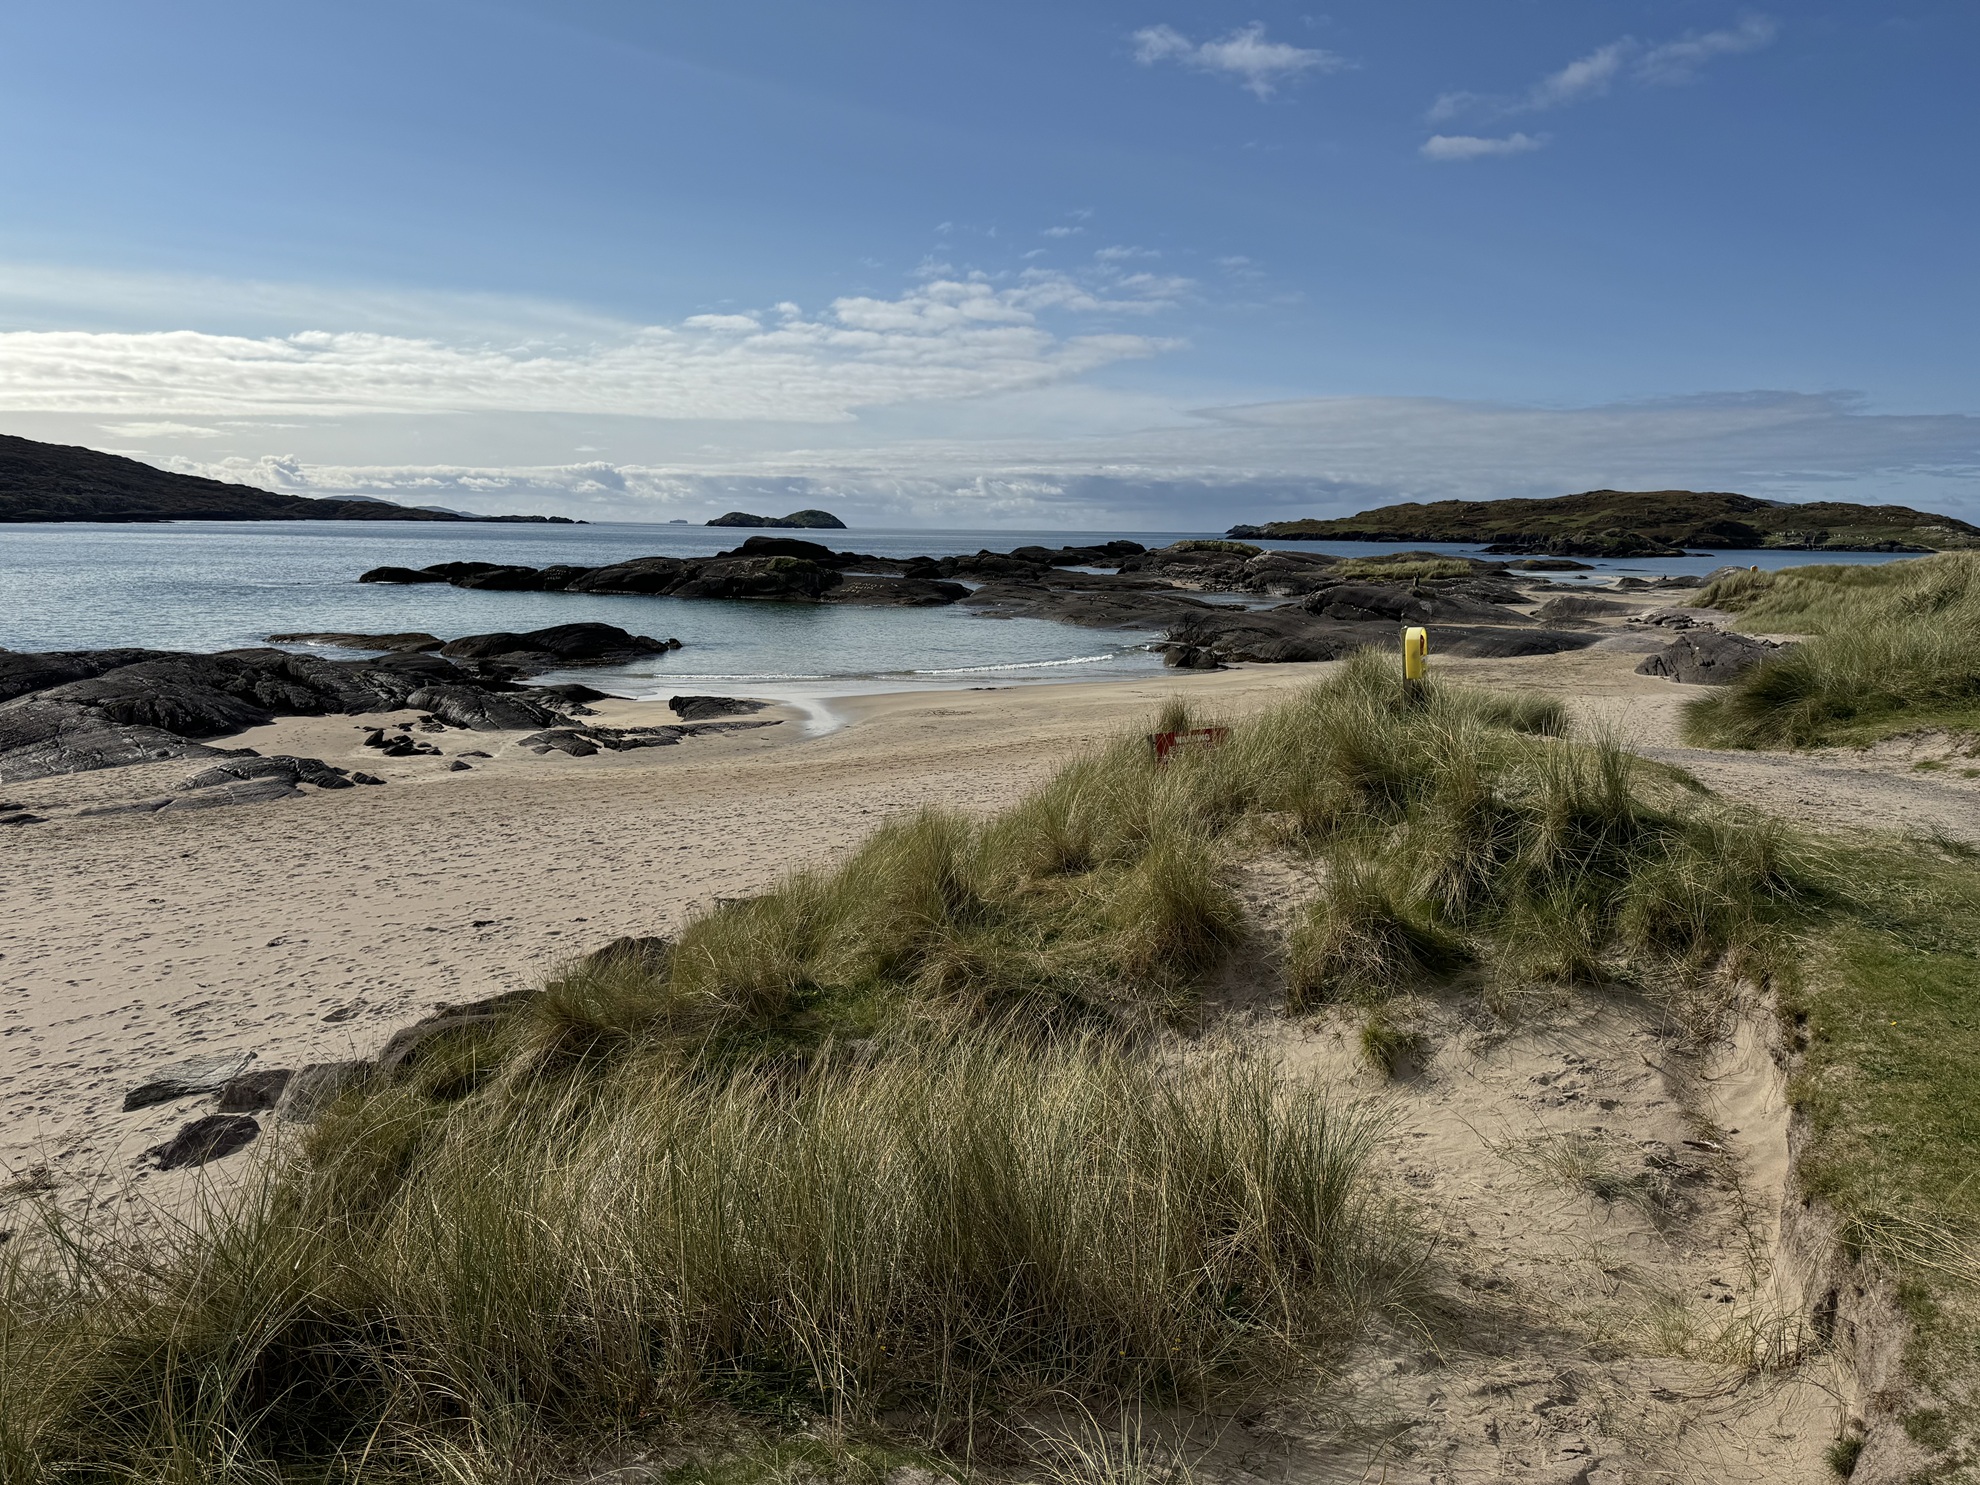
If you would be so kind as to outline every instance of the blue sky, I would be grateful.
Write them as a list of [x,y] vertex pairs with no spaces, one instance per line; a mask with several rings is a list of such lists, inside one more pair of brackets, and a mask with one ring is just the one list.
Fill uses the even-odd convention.
[[599,0],[295,4],[74,0],[0,11],[0,426],[301,492],[364,491],[428,503],[658,520],[743,505],[825,504],[867,524],[1201,526],[1414,498],[1556,493],[1602,484],[1731,488],[1788,498],[1889,499],[1980,515],[1980,205],[1973,190],[1980,10],[1966,1],[1768,5],[1456,0],[1307,7],[1260,3],[661,5]]

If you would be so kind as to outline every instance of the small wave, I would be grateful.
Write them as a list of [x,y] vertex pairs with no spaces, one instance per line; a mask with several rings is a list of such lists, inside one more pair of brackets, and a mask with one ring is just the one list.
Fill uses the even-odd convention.
[[1049,660],[944,668],[927,668],[904,672],[913,675],[956,675],[1029,670],[1101,663],[1120,658],[1120,652],[1110,652],[1105,654],[1057,660]]

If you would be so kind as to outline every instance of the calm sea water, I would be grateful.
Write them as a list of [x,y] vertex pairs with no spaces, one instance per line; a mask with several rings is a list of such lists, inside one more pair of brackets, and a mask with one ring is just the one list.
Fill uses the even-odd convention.
[[[1159,670],[1159,658],[1144,647],[1157,636],[1077,629],[1040,620],[986,620],[962,608],[906,609],[791,605],[656,597],[475,592],[443,586],[357,585],[360,572],[385,563],[416,567],[451,560],[598,565],[641,555],[707,555],[737,545],[750,531],[677,525],[501,526],[348,522],[190,523],[143,525],[0,525],[0,647],[24,651],[129,646],[205,651],[256,644],[273,632],[426,630],[443,638],[591,619],[682,642],[685,648],[621,672],[591,677],[611,690],[641,696],[710,688],[797,700],[861,691],[1130,676]],[[1150,546],[1217,532],[1078,532],[863,529],[785,533],[882,556],[947,555],[1035,543],[1052,547],[1126,537]],[[1768,552],[1604,562],[1574,580],[1600,585],[1625,574],[1701,573],[1732,561],[1771,568],[1809,561],[1807,554]],[[1350,555],[1395,552],[1393,544],[1280,543],[1288,548]],[[1883,562],[1880,554],[1852,554],[1823,560]],[[1476,547],[1449,544],[1432,550],[1472,553]]]

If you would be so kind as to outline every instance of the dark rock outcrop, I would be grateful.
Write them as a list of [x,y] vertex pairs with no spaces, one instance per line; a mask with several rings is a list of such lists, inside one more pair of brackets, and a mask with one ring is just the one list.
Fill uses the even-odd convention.
[[366,1060],[348,1060],[334,1062],[309,1064],[298,1070],[289,1078],[275,1107],[275,1116],[280,1121],[305,1123],[314,1121],[346,1090],[362,1084],[372,1071],[372,1064]]
[[[375,583],[446,582],[456,586],[592,594],[667,596],[681,598],[924,606],[952,603],[968,596],[965,586],[941,580],[952,574],[928,558],[921,565],[854,553],[839,553],[819,544],[794,538],[751,537],[736,549],[705,558],[642,557],[595,568],[565,567],[534,569],[479,563],[437,564],[426,569],[380,568],[365,572],[358,581]],[[1018,563],[1026,574],[1042,570],[1036,563]],[[457,640],[442,653],[461,654]]]
[[157,728],[118,724],[77,703],[48,703],[31,698],[0,707],[0,782],[12,782],[171,759],[218,756],[214,750]]
[[700,696],[682,695],[669,698],[668,705],[673,712],[685,721],[693,722],[711,720],[724,717],[750,714],[764,709],[771,704],[763,700],[717,696]]
[[552,726],[565,720],[562,714],[548,705],[511,694],[493,693],[465,683],[424,687],[407,698],[406,705],[430,713],[454,726],[477,731],[519,730]]
[[633,634],[616,626],[592,622],[577,622],[521,633],[502,632],[465,636],[446,643],[439,653],[449,659],[488,662],[520,674],[571,665],[619,665],[682,648],[678,639],[660,640]]
[[215,1113],[185,1124],[170,1140],[146,1150],[145,1155],[162,1171],[207,1164],[242,1150],[259,1135],[259,1122],[248,1113]]
[[160,1068],[149,1079],[126,1092],[122,1107],[127,1112],[186,1097],[213,1093],[246,1072],[255,1055],[247,1052],[229,1051],[194,1058]]
[[213,765],[190,777],[178,787],[180,791],[192,791],[224,786],[232,782],[262,779],[278,779],[288,785],[304,783],[323,789],[340,789],[352,787],[349,771],[313,758],[300,758],[284,755],[229,760]]
[[1777,647],[1736,634],[1705,628],[1696,628],[1683,631],[1660,652],[1647,656],[1636,668],[1638,674],[1665,677],[1684,684],[1727,685],[1748,669],[1780,651]]
[[782,725],[778,718],[757,721],[695,722],[653,727],[626,728],[566,726],[547,730],[519,739],[517,746],[531,749],[540,754],[559,750],[572,757],[590,757],[601,751],[623,751],[674,745],[689,737]]
[[432,1013],[391,1035],[373,1063],[377,1073],[388,1074],[412,1066],[444,1040],[463,1034],[481,1034],[503,1025],[519,1013],[538,992],[531,990],[507,992],[469,1003],[439,1006]]
[[216,1107],[220,1113],[252,1113],[275,1109],[294,1074],[291,1069],[266,1069],[249,1071],[230,1080],[219,1091]]
[[384,634],[346,632],[311,632],[268,635],[267,639],[270,644],[303,643],[363,651],[406,653],[430,652],[440,650],[444,642],[436,636],[419,632],[408,632]]
[[[278,716],[350,714],[400,709],[423,689],[447,689],[464,714],[483,715],[518,688],[498,676],[474,674],[437,655],[409,652],[341,662],[274,649],[248,649],[209,655],[127,650],[0,656],[0,755],[0,783],[173,759],[203,759],[225,768],[229,780],[192,786],[189,795],[146,802],[145,808],[192,808],[229,801],[214,791],[224,788],[239,798],[283,796],[268,791],[287,772],[284,788],[303,782],[336,789],[341,772],[313,760],[218,761],[231,755],[193,740],[266,723]],[[523,701],[510,725],[523,729],[553,725],[566,717],[546,701]]]
[[1534,617],[1543,622],[1552,622],[1614,618],[1619,619],[1641,612],[1641,606],[1599,597],[1576,594],[1570,594],[1549,599],[1535,610]]

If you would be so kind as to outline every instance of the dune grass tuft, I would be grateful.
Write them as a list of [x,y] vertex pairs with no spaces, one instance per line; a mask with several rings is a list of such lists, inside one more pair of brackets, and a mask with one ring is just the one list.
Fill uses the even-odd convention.
[[1736,610],[1751,629],[1809,636],[1799,644],[1754,666],[1732,684],[1687,706],[1684,725],[1688,740],[1702,745],[1747,748],[1866,743],[1895,732],[1933,727],[1980,731],[1980,654],[1970,641],[1980,623],[1980,553],[1950,552],[1919,559],[1864,566],[1818,565],[1763,573],[1741,572],[1717,581],[1700,594],[1700,603]]
[[[549,1457],[553,1438],[605,1438],[673,1408],[771,1393],[838,1417],[896,1405],[965,1413],[991,1396],[1047,1388],[1197,1394],[1350,1330],[1391,1269],[1365,1164],[1375,1126],[1257,1063],[1203,1059],[1161,1069],[1106,1038],[1051,1044],[969,1034],[874,1061],[821,1059],[794,1073],[752,1064],[719,1071],[660,1053],[635,1056],[610,1078],[536,1082],[423,1125],[389,1092],[348,1111],[252,1197],[162,1250],[67,1258],[68,1275],[16,1273],[0,1325],[2,1449],[46,1466],[208,1479],[289,1461],[401,1460],[421,1437],[467,1447],[480,1432]],[[383,1136],[395,1177],[381,1184],[374,1141]]]

